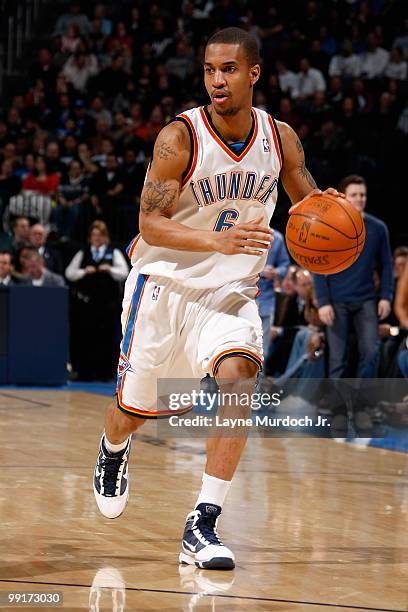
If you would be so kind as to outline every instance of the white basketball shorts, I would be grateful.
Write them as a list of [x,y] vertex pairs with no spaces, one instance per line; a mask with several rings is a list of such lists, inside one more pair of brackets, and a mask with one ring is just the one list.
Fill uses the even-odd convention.
[[258,289],[256,285],[258,278],[242,281],[235,281],[215,289],[194,289],[183,286],[169,278],[140,274],[133,267],[126,282],[122,316],[122,341],[118,368],[117,395],[119,408],[126,413],[143,417],[154,417],[178,414],[173,410],[157,408],[157,380],[175,378],[200,380],[208,373],[215,376],[222,361],[232,355],[241,355],[253,361],[261,368],[263,359],[262,346],[262,327],[255,299]]

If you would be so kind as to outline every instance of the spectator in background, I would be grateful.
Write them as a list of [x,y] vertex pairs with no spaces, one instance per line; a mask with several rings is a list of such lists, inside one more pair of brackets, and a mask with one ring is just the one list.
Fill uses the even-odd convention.
[[282,234],[274,229],[274,238],[266,260],[264,269],[261,273],[258,285],[259,291],[257,302],[260,316],[262,321],[263,337],[263,352],[265,357],[268,354],[271,337],[271,328],[274,320],[275,308],[275,282],[283,280],[287,273],[289,267],[290,261],[289,255],[286,248],[284,238]]
[[389,60],[384,72],[384,75],[388,78],[404,81],[407,79],[407,61],[405,61],[403,56],[402,49],[398,47],[396,47],[391,50]]
[[306,325],[305,312],[305,306],[308,295],[312,287],[312,279],[311,274],[307,270],[290,267],[287,275],[282,283],[282,292],[276,293],[276,301],[274,321],[271,327],[271,341],[269,347],[269,353],[265,358],[267,363],[266,368],[267,372],[273,375],[281,374],[285,371],[295,336],[298,330]]
[[91,189],[92,193],[91,200],[97,212],[102,214],[105,221],[109,229],[109,232],[114,240],[118,240],[118,235],[119,229],[118,224],[120,217],[119,211],[122,200],[122,194],[124,190],[124,178],[118,162],[117,156],[111,152],[107,157],[106,168],[101,168],[92,181]]
[[57,226],[60,237],[74,237],[75,233],[79,229],[78,226],[81,215],[85,218],[89,219],[89,215],[85,215],[84,208],[90,197],[90,188],[89,181],[82,172],[81,162],[77,160],[72,160],[69,165],[67,174],[63,176],[59,185],[57,196],[58,207],[55,209],[53,219]]
[[27,190],[34,191],[43,195],[54,196],[57,190],[59,182],[59,175],[55,173],[49,173],[46,161],[44,157],[39,154],[36,159],[34,172],[25,178],[22,184],[22,189]]
[[24,217],[15,217],[11,223],[12,234],[5,233],[1,238],[0,248],[11,252],[13,260],[14,259],[19,249],[29,245],[29,240],[30,224],[28,218]]
[[[395,313],[399,320],[401,327],[408,331],[408,264],[407,262],[398,284],[395,305]],[[404,377],[408,379],[408,336],[405,340],[405,348],[399,353],[398,360],[399,366]]]
[[361,63],[361,74],[364,78],[373,79],[382,77],[384,73],[389,60],[389,52],[378,46],[378,36],[373,32],[367,36],[367,48],[366,52],[362,54]]
[[33,65],[30,71],[30,76],[33,81],[41,80],[44,84],[47,95],[54,93],[58,70],[54,64],[51,52],[46,48],[39,49],[37,62]]
[[328,73],[331,78],[337,76],[345,78],[354,78],[360,76],[361,70],[361,60],[359,56],[353,53],[353,49],[351,41],[347,40],[343,42],[341,55],[337,54],[333,56],[329,64]]
[[2,226],[2,216],[9,203],[10,197],[19,193],[21,186],[21,182],[19,178],[13,174],[13,164],[10,160],[6,160],[1,164],[0,183],[0,230]]
[[[365,179],[357,175],[350,175],[342,180],[338,189],[345,193],[347,199],[363,215],[366,232],[365,246],[358,259],[347,270],[331,275],[312,275],[319,309],[319,317],[327,327],[326,332],[329,352],[328,367],[329,377],[335,379],[342,378],[346,375],[349,338],[351,329],[355,330],[358,350],[357,378],[367,378],[374,377],[378,354],[379,344],[378,321],[386,318],[390,314],[393,288],[391,252],[388,231],[384,223],[377,218],[364,212],[367,199],[367,189]],[[364,406],[356,405],[354,417],[357,428],[363,430],[369,430],[372,425],[368,415],[363,410]],[[339,412],[336,416],[336,429],[343,430],[347,427],[346,415]],[[380,277],[380,298],[377,305],[374,275],[377,265]]]
[[32,282],[32,285],[36,287],[63,287],[66,285],[63,277],[46,269],[43,256],[35,251],[29,254],[26,264],[27,273]]
[[50,271],[60,275],[62,274],[62,263],[60,253],[47,244],[48,232],[42,224],[36,222],[30,229],[30,244],[43,258],[46,268]]
[[89,79],[97,74],[99,69],[95,55],[85,53],[85,52],[78,50],[75,54],[70,57],[64,66],[63,72],[69,84],[70,82],[78,94],[79,93],[84,93]]
[[20,279],[13,274],[12,256],[10,252],[6,251],[0,250],[0,288],[18,285],[25,285],[30,283],[24,279]]
[[321,71],[315,68],[311,67],[308,59],[304,58],[300,60],[300,70],[297,75],[298,79],[298,85],[296,95],[293,96],[301,99],[305,99],[313,96],[317,92],[324,92],[326,89],[326,85],[325,80]]
[[[345,193],[347,199],[363,214],[366,231],[366,239],[364,248],[358,259],[348,269],[334,275],[314,275],[313,280],[318,303],[320,320],[327,326],[327,335],[329,350],[329,377],[340,378],[345,375],[347,364],[347,351],[348,335],[352,325],[358,331],[357,337],[359,354],[357,377],[361,378],[373,375],[372,366],[377,347],[378,335],[378,321],[386,318],[390,313],[393,288],[392,283],[392,260],[388,232],[384,223],[375,217],[364,212],[366,206],[367,194],[366,181],[358,175],[350,175],[341,181],[338,189]],[[374,274],[377,261],[380,266],[379,270],[381,282],[380,299],[377,306],[374,282]]]
[[128,268],[125,258],[118,249],[112,249],[109,244],[109,235],[106,224],[96,220],[91,226],[89,236],[89,245],[76,254],[66,269],[66,278],[73,284],[72,307],[72,335],[71,358],[73,368],[80,380],[111,380],[114,376],[119,351],[121,288],[120,284],[127,278]]
[[276,60],[276,68],[278,76],[279,86],[282,92],[287,93],[290,97],[295,98],[298,96],[298,82],[299,80],[298,75],[288,69],[286,63],[281,60]]
[[56,141],[52,141],[47,144],[44,159],[49,172],[61,176],[66,172],[66,166],[60,159],[60,146]]
[[55,35],[63,35],[67,30],[69,26],[74,25],[78,28],[79,33],[82,35],[87,35],[90,30],[90,25],[88,17],[83,13],[81,13],[81,6],[79,2],[75,2],[70,5],[69,13],[66,13],[60,16],[57,21],[54,32]]

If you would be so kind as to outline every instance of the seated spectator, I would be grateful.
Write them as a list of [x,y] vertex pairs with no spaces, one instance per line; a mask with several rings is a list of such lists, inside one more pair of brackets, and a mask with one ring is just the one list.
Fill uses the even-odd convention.
[[71,54],[75,53],[76,50],[80,42],[80,38],[78,25],[75,23],[71,23],[67,28],[61,39],[61,51]]
[[263,337],[263,351],[265,356],[268,354],[271,337],[271,327],[273,323],[275,314],[275,293],[274,289],[275,281],[283,280],[287,273],[290,262],[283,235],[275,229],[274,232],[272,245],[268,253],[264,268],[260,275],[258,286],[259,290],[257,301],[260,316],[262,321]]
[[48,233],[43,225],[39,223],[35,223],[30,229],[30,245],[43,257],[46,268],[52,272],[60,275],[63,271],[63,269],[61,257],[57,250],[52,248],[51,246],[47,244]]
[[293,97],[303,99],[311,97],[317,92],[324,92],[326,89],[326,83],[321,71],[315,68],[311,67],[308,59],[304,58],[300,60],[300,70],[297,75],[298,79],[298,87],[295,95],[292,93]]
[[90,25],[88,17],[83,13],[81,13],[81,6],[79,2],[75,2],[70,5],[69,13],[65,13],[59,17],[55,26],[54,34],[59,35],[63,35],[67,30],[70,25],[75,25],[81,35],[85,35],[89,33],[90,29]]
[[24,162],[20,167],[15,170],[14,175],[20,179],[20,189],[21,187],[21,183],[29,174],[33,174],[35,167],[35,156],[31,153],[27,153],[24,157]]
[[57,190],[59,182],[59,176],[55,173],[49,173],[46,161],[44,157],[39,155],[36,159],[34,172],[25,178],[22,184],[22,189],[36,192],[45,195],[54,196]]
[[96,4],[94,10],[94,19],[101,19],[101,30],[104,36],[110,36],[112,32],[112,24],[111,20],[106,17],[106,6],[103,4]]
[[[323,352],[324,348],[324,334],[321,329],[322,323],[318,315],[318,305],[311,286],[307,291],[305,303],[305,317],[307,325],[297,331],[294,340],[285,371],[278,379],[274,381],[275,385],[281,385],[290,378],[323,378],[325,373]],[[296,393],[301,395],[299,387]],[[302,386],[302,389],[307,390],[307,387]]]
[[62,287],[66,285],[63,277],[46,269],[43,256],[38,253],[35,250],[28,255],[26,263],[26,268],[28,275],[32,282],[32,285],[36,287]]
[[[282,374],[285,371],[292,346],[294,338],[298,330],[306,325],[305,312],[305,308],[306,298],[312,286],[312,279],[311,275],[307,270],[294,268],[290,267],[287,276],[282,283],[282,291],[276,292],[276,302],[274,322],[271,328],[271,341],[268,354],[266,357],[266,371],[272,375]],[[289,289],[289,294],[284,291]]]
[[21,182],[19,178],[14,175],[12,161],[6,160],[1,164],[0,183],[0,231],[2,227],[2,216],[9,203],[10,197],[19,193],[21,186]]
[[118,249],[112,249],[109,244],[109,235],[106,224],[96,220],[90,227],[89,238],[89,245],[76,254],[66,269],[66,277],[73,285],[71,327],[72,331],[71,360],[73,368],[79,380],[109,380],[114,377],[119,351],[121,288],[120,284],[127,277],[128,267],[125,258]]
[[75,54],[70,57],[64,66],[63,72],[68,82],[71,83],[77,93],[84,93],[89,79],[97,74],[99,70],[96,57],[92,54],[88,54],[78,50]]
[[0,251],[0,288],[18,285],[23,285],[30,284],[29,281],[15,276],[13,272],[12,257],[11,253],[8,251]]
[[58,188],[57,198],[58,206],[54,211],[53,220],[56,224],[58,229],[58,233],[60,237],[73,237],[78,227],[79,220],[85,204],[90,198],[89,192],[90,190],[89,181],[82,172],[81,162],[77,160],[72,160],[69,165],[67,174],[62,178]]
[[95,123],[101,120],[107,123],[110,128],[112,121],[112,115],[110,111],[106,107],[101,96],[97,96],[93,98],[90,107],[89,116],[93,119]]
[[408,63],[404,59],[403,54],[401,48],[396,47],[391,50],[389,60],[384,72],[384,76],[388,78],[404,81],[407,79],[407,69]]
[[57,174],[61,177],[66,171],[66,166],[60,159],[60,146],[56,141],[52,141],[47,144],[45,154],[45,160],[48,170],[52,174]]
[[17,217],[11,221],[11,233],[5,233],[1,238],[1,243],[0,248],[3,250],[7,250],[11,252],[13,258],[14,258],[18,250],[24,246],[29,246],[29,240],[30,224],[28,218],[24,217]]
[[122,21],[118,21],[115,27],[114,31],[107,44],[108,53],[120,51],[131,52],[133,45],[133,38],[127,32],[125,23]]
[[361,77],[368,79],[373,79],[382,77],[384,73],[389,60],[389,52],[378,46],[378,36],[373,32],[367,36],[367,48],[366,52],[362,54],[361,61]]
[[343,43],[341,55],[334,55],[330,62],[328,70],[329,76],[334,77],[354,78],[360,76],[361,70],[361,59],[358,55],[353,53],[353,49],[351,41],[347,40]]

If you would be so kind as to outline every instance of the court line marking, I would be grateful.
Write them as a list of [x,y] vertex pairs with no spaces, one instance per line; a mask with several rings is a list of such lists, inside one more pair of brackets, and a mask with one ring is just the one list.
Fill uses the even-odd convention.
[[25,402],[46,407],[50,407],[53,405],[48,403],[33,400],[18,396],[2,392],[0,392],[0,396],[6,397],[7,398],[16,399]]
[[[325,606],[327,607],[358,610],[362,610],[370,612],[406,612],[406,610],[391,608],[376,608],[364,606],[351,605],[309,601],[251,596],[245,596],[229,594],[206,593],[202,593],[191,591],[182,591],[167,589],[153,589],[133,587],[125,587],[126,591],[153,593],[163,593],[183,595],[195,595],[199,594],[208,597],[218,597],[227,599],[231,599],[285,603],[305,605]],[[0,583],[5,582],[20,584],[29,584],[49,586],[60,586],[82,588],[91,588],[92,585],[54,582],[48,582],[4,579],[0,579]]]

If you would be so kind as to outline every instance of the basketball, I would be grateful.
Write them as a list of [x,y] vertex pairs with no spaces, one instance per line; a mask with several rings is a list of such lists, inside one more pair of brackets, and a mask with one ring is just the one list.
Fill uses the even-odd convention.
[[297,263],[311,272],[319,274],[332,274],[340,272],[351,266],[358,258],[364,246],[366,232],[362,215],[354,206],[344,199],[324,194],[326,195],[314,195],[302,202],[289,219],[286,229],[286,242],[290,254]]

